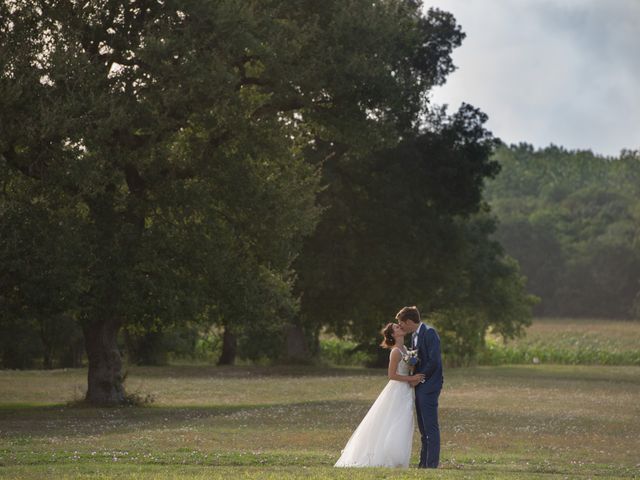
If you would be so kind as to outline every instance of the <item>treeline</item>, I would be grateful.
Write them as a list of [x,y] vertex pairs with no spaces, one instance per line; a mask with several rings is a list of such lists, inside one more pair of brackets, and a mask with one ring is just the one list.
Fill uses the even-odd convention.
[[167,353],[202,355],[215,349],[222,365],[240,359],[306,362],[317,356],[322,329],[357,340],[360,349],[376,355],[377,331],[404,304],[415,304],[439,327],[450,362],[471,361],[482,346],[488,327],[509,338],[529,322],[531,302],[516,264],[491,237],[496,223],[481,197],[484,180],[498,174],[498,164],[490,157],[497,142],[484,127],[486,115],[467,104],[451,115],[428,103],[428,92],[453,70],[451,52],[465,37],[452,15],[437,9],[425,12],[419,1],[284,1],[146,2],[110,0],[103,4],[80,2],[1,3],[0,8],[0,329],[3,367],[49,366],[78,365],[82,343],[89,367],[87,400],[94,403],[125,403],[121,350],[133,362],[165,362]]
[[616,158],[598,156],[588,151],[571,151],[554,146],[536,150],[531,145],[522,144],[500,147],[493,158],[501,165],[501,174],[489,182],[486,191],[487,198],[500,221],[496,237],[510,255],[517,259],[527,280],[527,289],[542,299],[535,308],[535,314],[543,316],[594,317],[627,319],[639,317],[640,293],[640,154],[636,151],[624,151]]

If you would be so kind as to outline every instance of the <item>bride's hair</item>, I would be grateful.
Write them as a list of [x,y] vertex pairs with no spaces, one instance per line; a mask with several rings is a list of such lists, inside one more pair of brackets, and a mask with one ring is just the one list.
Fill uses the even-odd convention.
[[394,346],[396,342],[393,336],[393,329],[394,323],[388,323],[381,331],[383,339],[380,345],[383,348],[390,348]]

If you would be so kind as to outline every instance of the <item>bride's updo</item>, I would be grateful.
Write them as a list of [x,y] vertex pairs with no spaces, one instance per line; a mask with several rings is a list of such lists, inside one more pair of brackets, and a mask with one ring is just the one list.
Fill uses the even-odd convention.
[[394,323],[388,323],[381,331],[381,335],[384,336],[380,346],[387,349],[391,348],[396,344],[395,339],[393,336],[393,329]]

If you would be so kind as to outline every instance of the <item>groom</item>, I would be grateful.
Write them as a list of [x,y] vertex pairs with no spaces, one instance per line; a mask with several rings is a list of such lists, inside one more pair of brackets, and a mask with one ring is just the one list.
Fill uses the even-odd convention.
[[421,322],[419,311],[416,306],[402,308],[397,314],[396,318],[400,326],[407,332],[412,332],[412,348],[418,350],[419,362],[416,367],[414,373],[423,373],[426,377],[421,383],[412,384],[415,388],[415,404],[418,424],[421,435],[422,446],[420,456],[419,468],[437,468],[439,463],[440,443],[440,434],[438,422],[438,400],[443,383],[443,375],[439,337],[434,328]]

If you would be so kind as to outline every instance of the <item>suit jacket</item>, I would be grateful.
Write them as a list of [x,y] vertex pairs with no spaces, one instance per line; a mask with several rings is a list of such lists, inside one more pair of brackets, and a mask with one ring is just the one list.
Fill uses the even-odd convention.
[[414,373],[423,373],[425,376],[425,382],[417,385],[415,388],[416,394],[425,393],[432,393],[441,390],[443,383],[443,373],[440,344],[440,339],[435,329],[428,325],[424,324],[425,328],[421,326],[418,332],[417,341],[418,356],[420,360],[415,369]]

